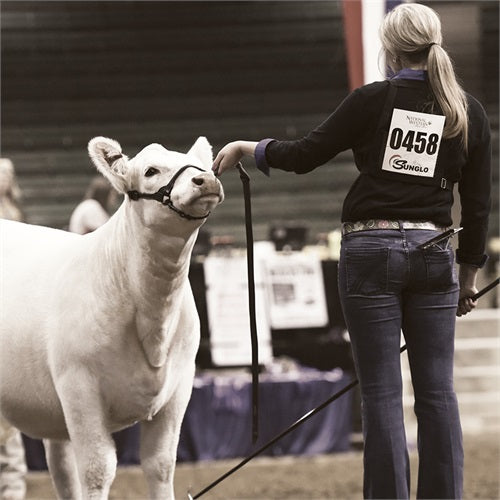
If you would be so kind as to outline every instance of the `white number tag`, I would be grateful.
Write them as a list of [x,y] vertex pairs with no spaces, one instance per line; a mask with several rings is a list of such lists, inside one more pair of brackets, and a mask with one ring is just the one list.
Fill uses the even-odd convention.
[[433,177],[434,173],[445,120],[444,116],[404,110],[394,108],[382,166],[383,170],[409,175],[428,177]]

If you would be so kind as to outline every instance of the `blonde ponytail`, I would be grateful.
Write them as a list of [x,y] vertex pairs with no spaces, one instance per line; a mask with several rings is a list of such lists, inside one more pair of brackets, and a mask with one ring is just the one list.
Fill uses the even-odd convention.
[[452,63],[446,51],[440,45],[434,44],[430,47],[427,62],[428,76],[430,86],[438,104],[445,115],[446,119],[443,137],[446,138],[461,136],[464,147],[467,150],[468,124],[467,101],[465,93],[457,80]]
[[447,53],[441,46],[442,39],[440,18],[434,10],[421,4],[413,3],[404,3],[399,5],[386,15],[380,29],[380,36],[387,63],[390,68],[396,71],[402,69],[403,65],[427,64],[429,83],[434,96],[446,118],[443,138],[461,137],[463,146],[467,149],[468,126],[467,101],[465,94],[456,77],[453,65]]

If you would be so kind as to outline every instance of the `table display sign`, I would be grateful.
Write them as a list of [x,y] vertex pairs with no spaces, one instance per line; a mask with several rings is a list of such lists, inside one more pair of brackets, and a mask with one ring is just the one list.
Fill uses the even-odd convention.
[[309,255],[299,252],[292,252],[283,254],[275,254],[268,257],[265,261],[266,283],[268,288],[269,302],[269,309],[271,328],[276,329],[311,328],[325,327],[329,320],[324,287],[323,276],[320,259],[313,255]]
[[[207,291],[206,296],[212,363],[216,366],[251,366],[251,352],[250,325],[248,299],[247,269],[246,256],[242,256],[208,256],[204,262],[204,269]],[[271,332],[266,304],[265,288],[262,267],[255,261],[255,286],[256,316],[259,345],[259,363],[264,365],[269,363],[272,359]]]

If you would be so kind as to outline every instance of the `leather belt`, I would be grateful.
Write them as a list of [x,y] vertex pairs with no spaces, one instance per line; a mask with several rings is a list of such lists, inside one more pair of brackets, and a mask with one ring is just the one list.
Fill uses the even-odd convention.
[[342,225],[342,233],[343,235],[359,231],[363,231],[385,229],[395,230],[404,229],[410,229],[433,230],[442,232],[447,230],[447,228],[439,226],[432,222],[428,221],[399,221],[393,220],[371,219],[372,220],[367,220],[352,222],[344,222]]

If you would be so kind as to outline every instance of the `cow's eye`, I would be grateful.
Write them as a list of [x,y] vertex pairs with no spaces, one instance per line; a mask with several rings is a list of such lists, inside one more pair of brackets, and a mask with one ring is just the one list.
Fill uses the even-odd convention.
[[150,177],[155,175],[159,173],[159,170],[153,167],[150,167],[146,170],[145,175],[146,177]]

